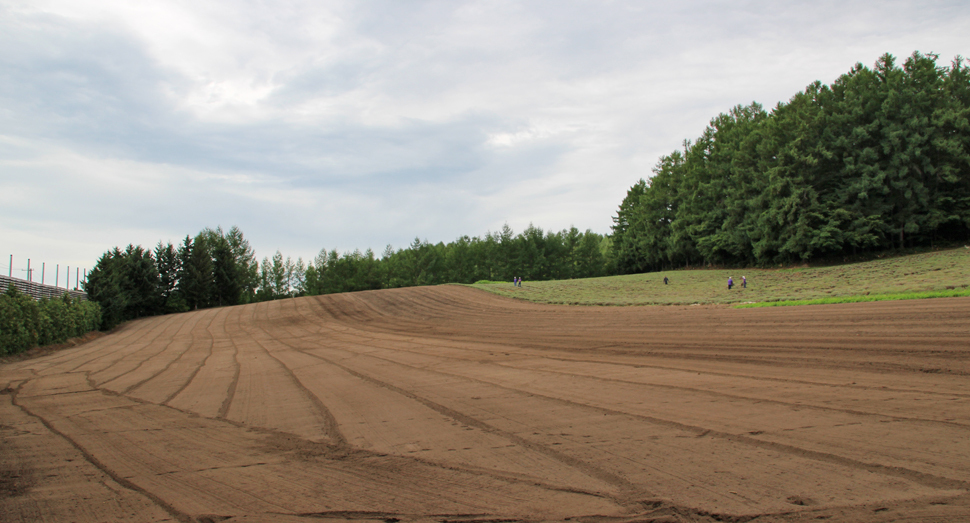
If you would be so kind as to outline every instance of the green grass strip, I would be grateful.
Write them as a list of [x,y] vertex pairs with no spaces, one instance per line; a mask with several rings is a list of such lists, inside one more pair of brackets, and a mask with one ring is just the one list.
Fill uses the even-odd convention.
[[872,295],[860,295],[802,300],[794,300],[770,302],[748,303],[736,305],[735,308],[774,307],[781,306],[815,305],[881,301],[921,299],[949,297],[957,297],[970,296],[970,289],[952,290]]

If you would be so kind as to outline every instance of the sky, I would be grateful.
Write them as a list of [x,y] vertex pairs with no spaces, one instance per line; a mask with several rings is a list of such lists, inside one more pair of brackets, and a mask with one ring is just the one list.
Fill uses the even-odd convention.
[[938,54],[940,66],[970,54],[970,2],[856,1],[478,1],[362,0],[306,1],[0,0],[0,272],[26,278],[27,263],[91,268],[106,250],[129,243],[149,247],[197,234],[203,228],[239,226],[261,259],[276,253],[309,261],[323,248],[338,250],[404,248],[416,238],[436,243],[498,230],[506,223],[517,233],[531,224],[551,232],[573,227],[606,235],[625,192],[641,178],[649,178],[658,159],[700,135],[713,116],[754,101],[770,109],[817,80],[829,85],[858,62],[870,66],[887,51],[902,60],[916,51]]

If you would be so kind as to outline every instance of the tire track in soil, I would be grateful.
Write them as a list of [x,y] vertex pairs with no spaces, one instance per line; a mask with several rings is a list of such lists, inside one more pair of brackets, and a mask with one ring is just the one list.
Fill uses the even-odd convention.
[[[217,315],[206,328],[209,335],[210,342],[206,348],[207,354],[189,375],[184,383],[162,401],[161,405],[166,405],[186,389],[192,382],[198,373],[206,364],[212,355],[215,342],[215,337],[212,332],[212,325],[218,317]],[[222,318],[221,324],[223,328],[223,333],[226,334],[225,325],[229,315],[233,312],[233,308],[224,308],[227,312],[224,318]],[[235,310],[241,310],[239,307]]]
[[[107,360],[108,364],[102,364],[100,368],[83,370],[95,374],[105,373],[125,360],[134,359],[143,352],[151,349],[156,341],[175,327],[176,334],[183,326],[183,322],[177,322],[174,318],[159,324],[158,328],[154,328],[136,340],[126,343],[110,353],[93,358],[75,367],[67,372],[78,372],[85,366],[97,364],[103,360]],[[149,341],[143,340],[154,333]],[[132,350],[133,345],[142,345]],[[111,380],[105,379],[103,383]]]
[[[704,436],[711,433],[705,429],[688,426],[681,424],[673,424],[674,428],[682,429],[685,427],[692,429],[694,429],[697,436]],[[506,387],[501,387],[515,391],[520,391],[525,396],[538,396],[556,400],[557,398],[536,394],[518,389]],[[348,354],[352,358],[364,357],[362,354],[344,349],[331,349]],[[795,449],[803,458],[808,459],[817,458],[818,456],[814,454],[808,455],[800,449]],[[781,449],[788,452],[779,452],[779,454],[790,454],[793,449],[782,447],[771,446],[777,451]],[[625,417],[637,417],[639,416],[627,416],[628,413],[616,411],[606,411],[617,415],[621,415]],[[727,434],[718,434],[717,435],[723,436],[726,439],[734,440],[733,435]],[[710,492],[716,495],[726,495],[726,492],[711,490]],[[460,380],[466,380],[471,379],[467,376],[459,375],[458,376],[454,376]],[[841,466],[845,466],[845,462],[842,460],[836,460]],[[403,375],[408,373],[397,373],[392,371],[388,371],[392,374],[397,375]],[[392,363],[402,366],[407,366],[395,361],[389,361]],[[494,383],[485,381],[484,384],[492,386]],[[692,511],[692,513],[699,514],[703,514],[703,512]],[[653,420],[656,421],[666,422],[668,420]],[[334,361],[326,358],[322,358],[332,362]],[[582,403],[578,405],[585,407]],[[365,373],[363,377],[368,377]],[[603,411],[608,409],[599,409]],[[642,415],[638,418],[644,418]],[[420,369],[424,371],[428,369]],[[938,483],[938,481],[934,481],[934,483]],[[475,381],[482,381],[480,380],[472,380]],[[701,431],[698,433],[695,431]]]
[[[402,367],[406,367],[416,371],[428,372],[459,379],[474,381],[521,394],[533,396],[575,407],[583,408],[606,414],[632,417],[643,421],[690,432],[699,437],[710,437],[814,460],[848,467],[863,471],[906,479],[925,486],[942,489],[970,489],[970,482],[933,475],[906,468],[865,462],[842,456],[775,442],[766,441],[743,435],[735,434],[667,419],[649,416],[580,403],[570,400],[467,376],[421,367],[416,367],[369,353],[366,357],[377,359]],[[343,349],[335,349],[359,357],[363,356]]]
[[[101,382],[100,388],[109,388],[111,383],[137,371],[157,357],[164,355],[179,339],[185,329],[190,339],[194,339],[193,332],[198,325],[207,316],[215,317],[215,309],[210,309],[201,314],[193,315],[192,319],[184,323],[165,346],[156,353],[150,356],[140,358],[139,363],[134,367],[116,376],[109,380]],[[172,365],[177,360],[193,346],[191,342],[181,352],[162,369],[156,372],[147,378],[136,382],[117,392],[123,395],[156,376]]]
[[[303,396],[312,403],[323,420],[325,436],[330,440],[335,447],[343,449],[349,447],[347,440],[340,430],[336,419],[320,398],[311,392],[285,363],[269,351],[266,347],[256,336],[252,336],[251,330],[241,326],[242,329],[249,333],[253,341],[262,349],[264,353],[278,363],[294,386],[296,386]],[[258,320],[249,324],[261,331],[269,339],[274,339],[270,333],[259,325]],[[283,300],[275,300],[269,303],[276,303],[281,309]],[[275,341],[286,344],[280,340]]]
[[[186,347],[178,355],[162,368],[144,379],[126,388],[121,394],[126,395],[135,391],[155,379],[169,371],[172,367],[180,363],[185,355],[198,350],[196,347],[196,336],[195,332],[198,328],[201,321],[197,321],[189,333],[190,340]],[[220,315],[228,314],[228,308],[213,309],[214,314],[209,314],[210,318],[204,329],[208,343],[205,349],[210,356],[214,343],[214,338],[211,333],[210,327]],[[182,390],[191,381],[191,377],[195,375],[200,367],[200,364],[196,364],[194,369],[186,379],[186,381],[176,390]],[[169,398],[174,397],[174,393],[169,395],[161,404],[164,404]]]
[[[223,324],[223,332],[230,342],[233,348],[233,376],[223,402],[217,414],[217,419],[227,420],[227,415],[233,401],[240,376],[241,368],[238,357],[239,351],[235,338],[229,333],[225,321]],[[250,324],[255,316],[255,306],[249,305],[246,308],[251,311]],[[234,332],[241,330],[241,323],[237,323]]]
[[[879,415],[893,418],[944,424],[948,423],[965,426],[965,424],[925,418],[921,418],[890,413],[873,413],[864,411],[817,405],[787,403],[798,408],[810,407],[815,408],[840,410],[847,413],[863,415]],[[757,380],[762,379],[780,382],[805,383],[820,387],[832,387],[838,385],[800,380],[785,380],[774,378],[766,378],[750,375],[732,374],[731,377],[743,377],[747,379]],[[966,395],[959,393],[944,393],[933,391],[924,391],[920,389],[897,389],[899,393],[914,394],[922,393],[953,397]],[[457,347],[429,339],[423,340],[423,344],[431,346],[452,348],[453,350],[470,351],[475,350],[467,346]],[[688,387],[683,390],[693,390],[699,393],[718,394],[723,394],[727,397],[736,397],[743,400],[745,396],[731,396],[727,394],[707,389],[693,389]],[[685,370],[663,366],[635,365],[640,367],[666,368],[682,372]],[[598,362],[611,365],[625,365],[621,362],[595,360]],[[772,402],[776,402],[780,400],[765,398],[747,398],[756,401],[760,400]],[[589,361],[560,358],[548,358],[564,361]],[[548,354],[532,353],[535,357],[547,358]],[[704,373],[712,375],[728,375],[723,373]],[[435,357],[452,357],[447,355],[436,354]],[[691,369],[690,373],[699,372],[695,369]],[[882,389],[886,392],[892,392],[888,389]],[[642,382],[629,382],[637,384]],[[970,397],[970,392],[965,396]],[[483,350],[482,354],[489,350]],[[461,357],[455,359],[461,361]],[[382,331],[387,329],[378,329]],[[410,350],[405,348],[401,350]]]
[[[932,395],[970,397],[970,392],[939,392],[934,390],[905,388],[880,387],[850,384],[840,384],[789,378],[781,378],[742,373],[717,372],[704,369],[678,367],[643,363],[626,363],[622,361],[598,359],[586,359],[578,357],[552,356],[546,351],[533,350],[526,355],[571,363],[594,363],[640,368],[647,368],[736,378],[783,383],[791,383],[851,390],[881,390],[886,392],[913,393]],[[495,348],[480,349],[464,346],[460,347],[444,344],[435,339],[423,340],[426,345],[444,347],[482,354],[492,354]],[[691,361],[688,356],[682,353],[672,354],[657,354],[653,352],[637,351],[636,356],[672,358]],[[439,336],[439,338],[465,343],[475,343],[462,338]],[[782,369],[782,365],[768,360],[761,363]],[[603,350],[616,344],[592,347],[593,350]],[[403,339],[398,336],[397,338],[375,336],[371,339]],[[376,333],[384,334],[385,329],[377,329]],[[390,336],[394,336],[394,331],[389,329]],[[360,332],[370,332],[364,329]],[[833,368],[843,368],[837,365]],[[907,375],[913,375],[911,370]],[[360,329],[366,328],[361,325]]]
[[[493,426],[466,414],[452,409],[373,377],[359,373],[322,356],[308,352],[287,342],[285,338],[277,336],[277,341],[285,345],[294,351],[327,363],[351,375],[416,402],[461,424],[475,427],[484,432],[497,435],[524,448],[548,457],[558,462],[620,489],[621,492],[637,492],[641,496],[653,496],[623,478],[602,470],[590,464],[559,452],[547,446],[525,439]],[[293,310],[312,325],[320,326],[307,316],[306,301],[289,300]],[[605,495],[618,502],[629,503],[630,494],[620,497],[610,494],[592,493],[585,490],[569,489],[569,491],[597,495]],[[293,330],[309,332],[304,325],[293,325],[285,324],[281,326],[295,339],[303,339],[303,337],[293,334]],[[498,478],[509,479],[508,476],[499,471],[475,467],[474,472],[486,474]],[[454,464],[445,464],[429,460],[433,465],[457,468]],[[561,487],[540,482],[546,488],[563,491]],[[458,469],[471,471],[472,470],[457,464]],[[424,458],[412,458],[424,461]]]
[[[873,417],[890,418],[894,421],[905,421],[948,426],[962,430],[970,430],[970,424],[959,422],[856,410],[852,409],[774,399],[762,396],[746,396],[709,389],[629,380],[599,376],[588,374],[547,369],[538,369],[519,366],[514,364],[495,361],[489,364],[522,371],[576,377],[606,383],[619,383],[660,390],[675,390],[693,393],[699,395],[721,398],[727,398],[750,402],[775,404],[786,407],[841,413],[863,417]],[[471,358],[463,358],[440,353],[434,354],[398,346],[393,350],[434,358],[465,362],[472,361]],[[792,382],[822,387],[842,388],[841,386],[793,380],[772,380],[783,382]],[[463,346],[454,346],[439,344],[433,346],[460,351],[470,350]],[[579,360],[585,363],[595,363],[631,367],[635,366],[610,362]],[[533,357],[575,363],[575,361],[556,358],[548,358],[543,355],[537,355]],[[961,394],[935,393],[941,396],[954,396],[965,397]],[[734,378],[759,379],[741,375],[729,375]],[[899,390],[898,393],[914,394],[919,391]],[[373,344],[368,346],[375,348],[384,349],[383,345]],[[702,373],[712,375],[719,375],[714,373]],[[678,369],[668,369],[683,372]],[[378,337],[371,340],[377,341]]]
[[611,361],[599,359],[586,359],[549,356],[541,356],[547,359],[569,363],[586,363],[622,366],[632,368],[644,368],[680,372],[689,372],[729,378],[741,378],[759,381],[778,383],[808,385],[820,387],[827,387],[842,390],[879,390],[887,392],[966,397],[970,398],[970,392],[941,392],[933,390],[894,388],[882,386],[878,387],[854,384],[836,383],[831,383],[790,378],[784,378],[737,373],[719,372],[707,370],[685,369],[686,368],[643,363],[628,363],[620,361]]
[[[747,313],[743,310],[722,309],[711,309],[716,312],[738,316],[738,322],[752,322],[761,317],[760,323],[772,327],[758,330],[757,340],[753,338],[748,329],[737,329],[733,323],[729,324],[722,318],[715,318],[710,314],[705,315],[703,323],[706,327],[710,324],[723,325],[725,329],[733,329],[731,334],[717,336],[717,354],[690,354],[695,358],[718,362],[727,362],[734,361],[752,364],[790,365],[793,359],[805,350],[814,350],[839,351],[849,354],[860,354],[860,343],[873,344],[868,339],[874,339],[871,333],[863,337],[843,338],[830,336],[825,343],[818,343],[819,331],[815,323],[806,321],[795,313],[780,316],[784,321],[781,326],[770,323],[778,317],[778,311],[756,311],[756,313]],[[850,362],[843,359],[834,365],[831,357],[808,359],[798,362],[800,366],[810,364],[827,369],[833,368],[844,369],[850,364],[855,367],[869,371],[876,369],[873,355],[897,353],[902,354],[912,354],[912,346],[917,343],[926,344],[931,347],[938,347],[941,342],[940,333],[921,326],[919,322],[910,321],[901,326],[900,317],[893,317],[893,324],[896,329],[904,328],[911,330],[905,340],[908,347],[904,349],[894,349],[881,342],[877,344],[876,350],[870,348]],[[547,345],[535,345],[519,343],[522,337],[521,333],[514,335],[492,327],[497,321],[482,322],[478,321],[464,323],[451,331],[462,331],[465,339],[469,330],[478,330],[480,337],[503,337],[515,341],[514,345],[521,347],[551,348]],[[652,352],[653,356],[683,358],[684,344],[710,349],[710,337],[698,337],[695,331],[682,330],[678,331],[664,330],[661,324],[661,332],[657,335],[670,337],[670,332],[676,332],[680,351],[674,355]],[[947,341],[960,353],[965,345],[966,335],[961,326],[970,320],[964,312],[950,313],[951,319],[949,329],[958,329]],[[783,353],[788,358],[782,361],[777,358],[767,359],[763,356],[757,359],[746,356],[742,357],[730,354],[739,350],[749,351],[764,339],[770,340],[771,344],[766,345],[762,352],[773,354]],[[412,314],[403,319],[418,318],[403,322],[385,317],[384,322],[391,326],[386,330],[392,330],[399,325],[405,325],[413,329],[420,326],[415,325],[433,316],[430,311],[422,314]],[[553,312],[575,317],[576,307],[535,306],[543,314]],[[908,371],[921,370],[912,366],[884,363],[881,370],[904,370]],[[855,322],[839,322],[840,315],[829,313],[827,327],[836,327],[841,323],[852,326]],[[385,330],[361,318],[347,315],[362,327],[374,330]],[[621,333],[632,332],[628,324],[616,327],[616,332],[606,330],[607,338],[616,338],[617,332]],[[593,334],[603,333],[603,322],[587,322]],[[462,320],[449,310],[442,309],[445,313],[438,312],[441,317]],[[494,297],[485,297],[483,305],[495,305],[500,298]],[[880,332],[878,326],[873,326],[871,316],[864,319],[868,322],[866,328]],[[440,337],[446,337],[452,334],[439,328],[435,334]],[[491,310],[481,309],[494,318],[503,316]],[[934,310],[934,327],[940,314],[938,305]],[[597,308],[586,308],[592,317],[598,314]],[[965,374],[966,369],[954,371],[943,369],[943,371],[958,374]],[[965,360],[961,354],[949,356],[961,362]],[[850,339],[852,347],[836,346]],[[891,338],[881,338],[898,342],[902,338],[898,335]],[[374,297],[365,293],[360,293],[360,299]],[[891,313],[900,316],[895,309],[889,309]],[[448,291],[453,294],[460,291],[453,289]],[[797,332],[792,332],[792,326],[797,327]],[[636,350],[637,355],[642,355],[642,350]],[[653,336],[652,341],[656,344],[657,338]],[[639,347],[643,344],[638,342],[634,346]],[[503,302],[501,306],[512,306]],[[550,338],[544,333],[542,338]],[[776,331],[782,334],[771,334]],[[465,327],[464,331],[459,327]]]
[[881,413],[864,411],[806,403],[799,403],[762,397],[746,396],[706,389],[666,384],[660,384],[603,377],[580,373],[542,369],[532,369],[519,367],[514,365],[497,362],[493,365],[519,370],[564,376],[571,376],[606,383],[619,383],[660,390],[675,390],[713,397],[734,399],[751,402],[774,404],[786,407],[847,414],[866,418],[871,417],[890,418],[894,421],[902,421],[935,425],[943,425],[961,430],[970,431],[970,424],[958,422]]
[[368,375],[356,371],[327,358],[305,351],[299,351],[307,355],[318,359],[343,370],[349,374],[413,400],[437,412],[466,425],[475,427],[486,432],[498,435],[532,451],[540,453],[568,466],[578,469],[585,474],[605,482],[619,488],[623,495],[617,499],[624,499],[628,500],[632,497],[652,497],[651,493],[645,492],[634,484],[621,477],[601,469],[591,464],[562,453],[548,447],[526,439],[488,424],[470,416]]
[[55,428],[48,420],[32,411],[17,401],[17,396],[23,384],[11,393],[11,402],[26,414],[38,420],[47,430],[63,439],[78,451],[88,462],[121,486],[131,491],[146,497],[181,523],[194,523],[195,519],[188,514],[182,512],[156,495],[121,476],[106,466],[90,452],[72,438]]
[[[935,419],[906,416],[894,413],[872,412],[807,403],[798,403],[763,397],[744,396],[708,389],[660,384],[595,376],[588,374],[563,372],[547,369],[526,369],[510,363],[490,362],[491,364],[515,369],[572,376],[608,383],[622,383],[661,390],[680,390],[713,397],[729,398],[749,402],[769,403],[796,409],[807,409],[842,413],[855,416],[890,418],[895,421],[903,421],[948,426],[961,430],[970,430],[970,426],[965,423]],[[434,354],[397,345],[394,350],[441,359],[448,359],[461,362],[474,361],[474,358],[463,358],[440,353]],[[459,352],[469,352],[476,351],[482,354],[494,352],[495,348],[478,350],[464,346],[451,345],[433,340],[422,340],[423,345],[446,348]],[[772,379],[776,381],[804,383],[821,387],[839,387],[835,385],[797,380],[784,380]],[[383,339],[392,344],[393,337],[371,337],[371,341]],[[757,380],[759,378],[736,374],[728,376]],[[622,363],[594,361],[601,364],[624,366]],[[900,393],[914,394],[919,392],[914,390],[899,390]],[[360,343],[371,347],[384,349],[383,345]],[[547,358],[546,354],[532,354],[536,358]],[[963,396],[958,394],[935,393],[938,395]],[[555,358],[548,358],[570,362],[577,361]],[[587,359],[578,361],[593,363]],[[682,372],[682,369],[670,369]],[[712,375],[719,375],[716,373],[708,373]],[[357,339],[364,339],[363,335]]]
[[[409,399],[464,425],[476,427],[484,432],[497,435],[520,446],[548,457],[562,464],[580,471],[584,474],[616,487],[627,494],[621,497],[605,494],[619,503],[623,498],[628,500],[633,493],[648,497],[653,496],[625,479],[598,468],[590,464],[559,452],[549,447],[520,437],[465,414],[378,379],[353,370],[332,360],[299,348],[287,342],[284,338],[277,336],[275,340],[286,346],[291,350],[322,361],[342,370],[348,374]],[[313,322],[306,314],[306,310],[302,307],[306,302],[290,301],[294,311],[308,321]],[[475,468],[475,473],[482,473],[498,478],[509,479],[507,475],[487,469]],[[292,330],[296,329],[308,332],[304,327],[295,325],[282,325],[294,339],[302,339],[292,334]],[[605,495],[598,493],[591,493],[584,490],[571,489],[571,491],[597,495]],[[543,483],[548,489],[563,490],[563,488]],[[437,466],[445,466],[444,464],[428,460]],[[472,470],[458,465],[459,470]],[[457,466],[449,464],[449,469]],[[424,461],[422,458],[412,458]]]

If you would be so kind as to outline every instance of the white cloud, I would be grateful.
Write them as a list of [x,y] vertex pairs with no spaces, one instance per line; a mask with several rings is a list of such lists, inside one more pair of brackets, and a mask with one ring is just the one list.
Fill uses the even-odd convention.
[[89,259],[115,245],[173,239],[207,226],[239,224],[263,257],[277,250],[307,259],[323,246],[344,249],[406,245],[415,236],[441,242],[498,229],[506,221],[518,231],[531,223],[554,231],[571,225],[608,233],[611,216],[630,185],[649,173],[659,156],[698,136],[712,116],[755,100],[770,108],[816,79],[829,83],[858,61],[869,64],[886,51],[903,58],[915,50],[939,52],[942,64],[958,53],[967,54],[964,32],[970,24],[970,8],[963,2],[926,4],[918,2],[715,3],[446,1],[230,2],[67,0],[0,1],[0,232],[4,247],[37,253],[60,252],[65,244]]

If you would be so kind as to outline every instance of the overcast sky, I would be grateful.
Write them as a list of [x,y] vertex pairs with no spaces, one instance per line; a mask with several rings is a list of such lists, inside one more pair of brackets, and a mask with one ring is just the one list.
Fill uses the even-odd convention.
[[5,275],[11,253],[15,276],[28,262],[92,267],[101,253],[117,245],[175,242],[206,227],[239,225],[261,259],[276,252],[309,260],[322,248],[341,250],[402,248],[417,236],[435,243],[497,230],[506,222],[518,233],[531,223],[550,231],[574,226],[605,234],[627,189],[641,177],[649,177],[657,159],[700,135],[712,116],[755,100],[770,109],[816,80],[829,84],[859,61],[870,66],[885,51],[903,59],[915,51],[939,53],[941,66],[970,51],[970,1],[880,2],[847,0],[802,2],[496,1],[302,1],[0,0],[0,267]]

